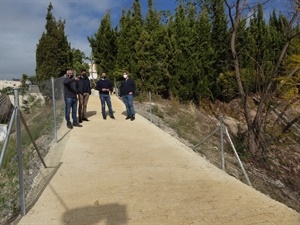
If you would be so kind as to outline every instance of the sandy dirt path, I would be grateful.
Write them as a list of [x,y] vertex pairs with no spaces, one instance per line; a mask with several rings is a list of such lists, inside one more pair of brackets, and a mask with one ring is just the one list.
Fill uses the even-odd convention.
[[59,168],[36,203],[24,217],[19,220],[19,225],[117,225],[196,225],[300,225],[300,214],[282,204],[271,199],[223,172],[195,153],[189,148],[142,117],[138,114],[135,121],[125,120],[123,103],[113,95],[112,99],[116,120],[109,119],[103,120],[101,116],[99,98],[91,95],[88,106],[90,122],[84,122],[82,128],[74,128],[64,138],[65,144],[57,152],[62,152],[60,160],[61,164]]

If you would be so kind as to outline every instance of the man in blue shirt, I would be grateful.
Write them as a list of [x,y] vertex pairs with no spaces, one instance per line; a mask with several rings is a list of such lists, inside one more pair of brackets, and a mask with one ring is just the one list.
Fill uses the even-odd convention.
[[120,97],[122,97],[122,99],[126,107],[126,109],[127,115],[126,120],[130,119],[131,121],[135,120],[135,110],[133,104],[133,96],[136,90],[136,86],[134,80],[130,78],[128,72],[125,71],[123,74],[124,79],[121,83],[120,88]]
[[115,119],[112,108],[111,99],[109,93],[112,92],[112,85],[110,80],[108,80],[105,72],[102,72],[101,77],[101,79],[97,82],[96,87],[95,89],[99,91],[99,95],[101,103],[102,115],[104,120],[106,120],[106,117],[105,104],[107,104],[109,110],[109,114],[110,118]]

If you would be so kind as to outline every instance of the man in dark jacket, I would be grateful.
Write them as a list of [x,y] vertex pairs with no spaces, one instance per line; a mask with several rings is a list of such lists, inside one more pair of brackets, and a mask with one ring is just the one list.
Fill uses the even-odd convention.
[[101,77],[101,79],[97,82],[96,86],[96,90],[98,90],[101,103],[101,106],[103,119],[106,119],[106,115],[105,104],[107,104],[109,110],[109,114],[110,118],[115,119],[112,108],[111,99],[109,93],[112,92],[112,85],[110,80],[108,80],[105,72],[102,72]]
[[91,94],[91,89],[90,82],[87,76],[86,75],[86,71],[84,68],[81,72],[81,74],[77,83],[78,87],[78,91],[79,105],[78,113],[79,123],[80,123],[83,121],[89,121],[87,118],[86,111],[87,113],[87,106],[90,94]]
[[126,120],[130,119],[131,121],[135,120],[135,110],[133,104],[133,96],[136,90],[136,86],[134,80],[130,78],[128,72],[124,72],[123,75],[124,79],[121,83],[120,88],[120,97],[122,97],[122,99],[126,107],[126,109],[127,115]]
[[[77,115],[77,92],[78,94],[77,87],[77,82],[79,79],[73,75],[73,70],[69,69],[66,74],[63,82],[64,86],[64,90],[65,110],[65,118],[67,122],[67,127],[71,129],[74,127],[72,126],[81,127],[83,126],[79,124],[77,120],[76,113]],[[72,114],[73,126],[70,120],[70,112],[72,109]]]

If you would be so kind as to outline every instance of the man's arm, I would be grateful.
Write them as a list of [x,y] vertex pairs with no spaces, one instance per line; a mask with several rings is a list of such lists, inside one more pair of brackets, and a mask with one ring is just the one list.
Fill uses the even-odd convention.
[[99,91],[101,90],[100,87],[100,83],[101,82],[97,81],[95,89]]
[[133,95],[136,91],[136,85],[134,80],[132,78],[132,89],[133,89],[132,93]]

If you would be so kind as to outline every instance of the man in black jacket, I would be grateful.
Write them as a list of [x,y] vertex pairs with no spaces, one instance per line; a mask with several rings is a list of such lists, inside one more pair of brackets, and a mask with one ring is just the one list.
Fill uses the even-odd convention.
[[107,104],[109,110],[109,114],[110,118],[115,119],[112,108],[111,99],[109,93],[112,92],[112,85],[110,80],[108,80],[105,72],[102,72],[101,77],[101,79],[97,82],[96,86],[96,90],[98,90],[101,103],[102,115],[104,120],[106,119],[106,115],[105,104]]
[[131,121],[135,120],[135,110],[133,104],[133,96],[136,90],[136,86],[134,80],[130,78],[128,72],[125,71],[123,74],[124,79],[121,83],[120,88],[120,97],[122,97],[122,99],[126,107],[126,109],[127,115],[126,120],[130,119]]
[[79,105],[78,113],[79,123],[80,123],[83,121],[89,121],[87,118],[86,111],[87,113],[87,106],[90,94],[91,94],[91,89],[90,82],[87,76],[86,75],[86,71],[84,68],[81,72],[81,74],[77,83],[78,87],[78,91]]
[[[77,115],[77,92],[78,94],[77,86],[77,82],[79,79],[73,75],[73,70],[69,69],[66,74],[63,82],[64,86],[64,90],[65,110],[65,118],[67,122],[67,127],[71,129],[74,127],[72,126],[82,127],[83,126],[79,124],[77,120],[76,113]],[[72,109],[72,114],[73,126],[72,124],[70,120],[70,112]]]

